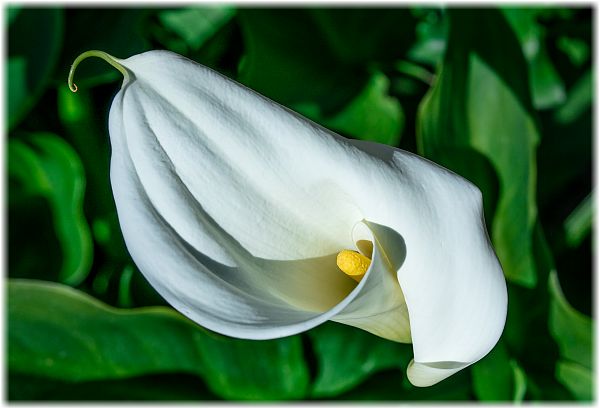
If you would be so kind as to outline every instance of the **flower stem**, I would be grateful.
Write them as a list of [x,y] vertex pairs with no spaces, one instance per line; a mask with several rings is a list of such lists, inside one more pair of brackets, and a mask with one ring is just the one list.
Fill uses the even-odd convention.
[[121,72],[126,80],[129,79],[129,74],[125,67],[118,63],[118,59],[105,52],[97,50],[90,50],[81,54],[76,58],[71,67],[68,78],[68,83],[69,89],[73,92],[77,92],[77,85],[73,81],[74,74],[76,69],[80,62],[89,57],[96,57],[100,58],[104,60]]

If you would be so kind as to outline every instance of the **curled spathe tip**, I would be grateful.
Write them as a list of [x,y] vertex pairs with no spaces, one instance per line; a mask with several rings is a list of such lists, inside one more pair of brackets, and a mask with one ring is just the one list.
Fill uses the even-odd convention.
[[129,74],[125,67],[119,63],[120,60],[105,52],[97,50],[90,50],[81,54],[76,58],[71,66],[69,73],[68,79],[68,83],[69,89],[73,92],[77,92],[78,88],[73,80],[75,71],[78,65],[84,60],[90,57],[95,57],[100,58],[104,60],[121,72],[126,80],[129,78]]

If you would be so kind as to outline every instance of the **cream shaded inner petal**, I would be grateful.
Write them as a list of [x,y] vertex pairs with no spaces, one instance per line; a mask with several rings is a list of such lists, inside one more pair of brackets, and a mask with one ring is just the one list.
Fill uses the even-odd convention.
[[416,363],[413,358],[410,362],[407,368],[407,377],[412,384],[419,387],[426,387],[431,386],[443,380],[470,365],[472,363],[456,362],[451,361],[445,362]]
[[356,240],[358,251],[367,251],[369,247],[367,243],[373,243],[372,261],[369,269],[361,282],[365,286],[354,300],[339,314],[331,320],[360,328],[387,339],[399,342],[410,343],[411,339],[410,325],[408,311],[402,290],[397,280],[396,271],[401,267],[406,255],[406,248],[402,236],[390,228],[367,221],[363,221],[355,226],[352,237]]

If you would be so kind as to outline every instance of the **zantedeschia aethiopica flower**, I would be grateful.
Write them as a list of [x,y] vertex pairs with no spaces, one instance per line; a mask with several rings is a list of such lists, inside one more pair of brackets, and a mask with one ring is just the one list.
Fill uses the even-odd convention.
[[222,334],[240,338],[265,339],[294,335],[331,320],[361,328],[384,338],[413,344],[414,358],[406,372],[413,385],[428,387],[484,357],[498,341],[505,323],[507,304],[506,282],[485,230],[480,190],[461,177],[414,154],[383,145],[346,139],[325,129],[212,70],[168,51],[151,51],[122,60],[97,51],[82,54],[74,66],[89,55],[104,58],[126,75],[122,86],[111,105],[109,126],[112,148],[111,181],[121,227],[130,254],[142,273],[168,302],[198,324]]

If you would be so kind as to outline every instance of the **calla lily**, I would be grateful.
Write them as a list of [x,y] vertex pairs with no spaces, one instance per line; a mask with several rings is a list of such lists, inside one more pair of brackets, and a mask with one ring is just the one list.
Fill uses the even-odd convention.
[[228,336],[251,339],[267,339],[294,335],[330,320],[350,325],[397,342],[413,342],[414,357],[407,370],[408,380],[419,387],[434,384],[487,355],[499,338],[505,323],[507,304],[506,282],[484,227],[481,192],[467,180],[419,156],[388,146],[346,139],[329,131],[212,70],[173,53],[154,50],[122,60],[94,50],[77,58],[68,81],[73,90],[72,72],[80,61],[90,56],[102,57],[119,69],[126,77],[110,108],[109,127],[112,148],[111,181],[121,227],[130,254],[144,276],[173,307],[202,326]]

